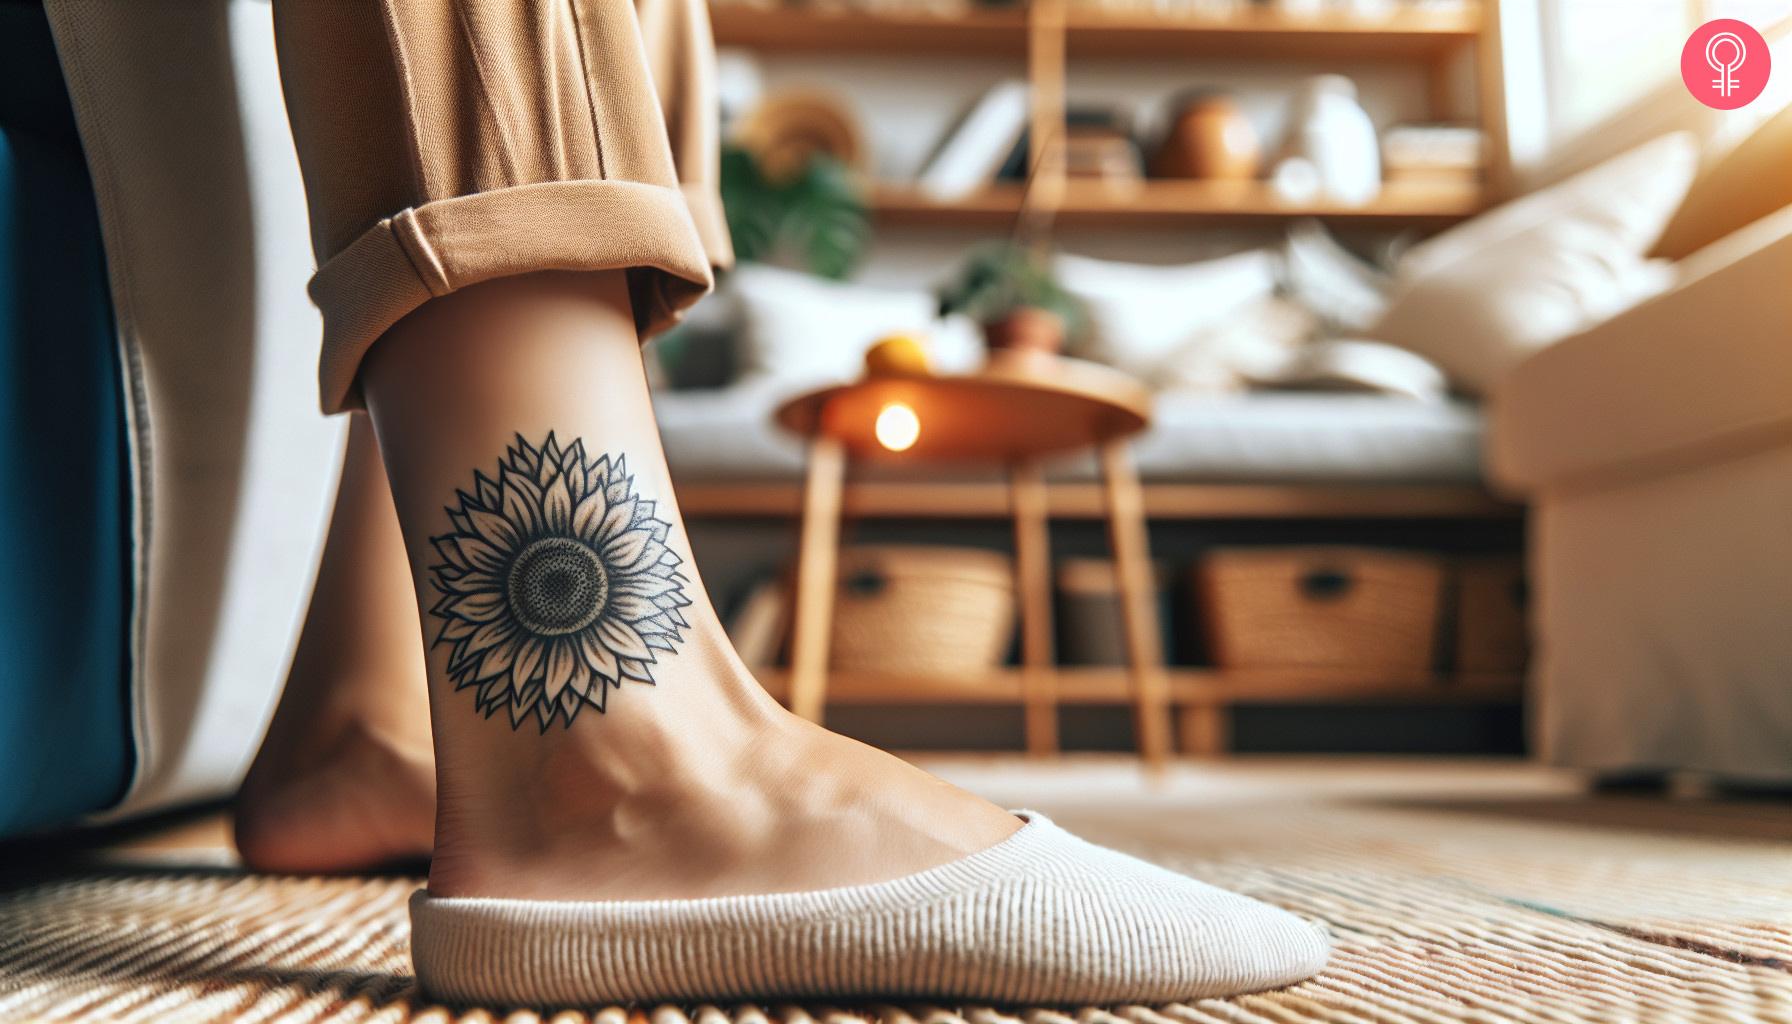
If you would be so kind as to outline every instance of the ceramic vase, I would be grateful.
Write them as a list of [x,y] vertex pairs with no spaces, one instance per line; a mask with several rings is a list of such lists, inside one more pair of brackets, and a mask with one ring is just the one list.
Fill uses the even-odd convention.
[[1317,170],[1319,191],[1326,199],[1345,205],[1360,205],[1373,201],[1381,189],[1381,172],[1378,140],[1374,125],[1358,101],[1356,87],[1350,79],[1340,75],[1319,75],[1304,82],[1291,102],[1288,143],[1283,156],[1305,159]]
[[1152,163],[1152,173],[1158,177],[1221,180],[1246,180],[1256,176],[1260,158],[1258,137],[1252,125],[1231,97],[1220,93],[1190,95],[1181,101],[1163,143]]

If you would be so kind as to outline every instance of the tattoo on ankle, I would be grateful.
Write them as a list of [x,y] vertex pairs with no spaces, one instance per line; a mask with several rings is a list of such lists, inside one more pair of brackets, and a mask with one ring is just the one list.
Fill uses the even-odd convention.
[[440,598],[430,613],[444,622],[433,644],[449,647],[448,675],[457,690],[476,687],[476,705],[488,718],[506,708],[513,728],[533,716],[544,734],[559,715],[568,726],[586,704],[604,712],[608,691],[626,679],[651,684],[658,652],[674,653],[688,624],[680,610],[689,605],[679,556],[667,546],[670,523],[655,516],[656,502],[639,497],[622,455],[588,457],[580,439],[562,447],[551,432],[538,448],[519,435],[499,464],[496,480],[475,469],[473,490],[457,492],[458,506],[446,509],[453,531],[431,539],[444,563],[430,567]]

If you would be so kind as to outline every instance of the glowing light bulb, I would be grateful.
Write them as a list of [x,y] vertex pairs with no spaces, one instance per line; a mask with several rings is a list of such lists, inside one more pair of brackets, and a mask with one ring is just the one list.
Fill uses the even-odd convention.
[[880,411],[875,422],[875,435],[880,445],[893,452],[905,451],[914,445],[920,433],[920,424],[915,411],[906,404],[897,402],[886,404]]

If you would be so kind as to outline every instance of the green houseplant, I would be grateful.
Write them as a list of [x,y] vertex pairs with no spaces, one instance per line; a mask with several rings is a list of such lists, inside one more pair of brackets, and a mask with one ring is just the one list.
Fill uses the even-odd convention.
[[856,267],[869,241],[871,232],[863,188],[853,172],[839,161],[824,155],[813,156],[787,176],[770,175],[751,151],[730,144],[722,151],[720,190],[737,260],[790,266],[831,279],[844,279]]
[[1062,349],[1066,336],[1079,325],[1081,313],[1077,300],[1058,283],[1044,259],[1027,247],[1010,241],[972,249],[959,273],[937,291],[941,316],[961,312],[981,324],[991,352],[1010,351],[1056,353]]

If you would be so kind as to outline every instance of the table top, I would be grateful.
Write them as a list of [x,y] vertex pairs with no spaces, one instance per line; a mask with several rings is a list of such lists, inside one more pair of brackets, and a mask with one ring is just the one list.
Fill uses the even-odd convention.
[[[1138,380],[1117,370],[1087,361],[1037,356],[997,357],[976,374],[875,377],[817,390],[793,398],[775,410],[776,423],[802,436],[835,438],[856,458],[893,460],[987,461],[1008,462],[1089,447],[1142,430],[1150,422],[1150,394]],[[912,408],[920,428],[912,446],[898,453],[887,450],[875,437],[878,415],[895,403]]]

